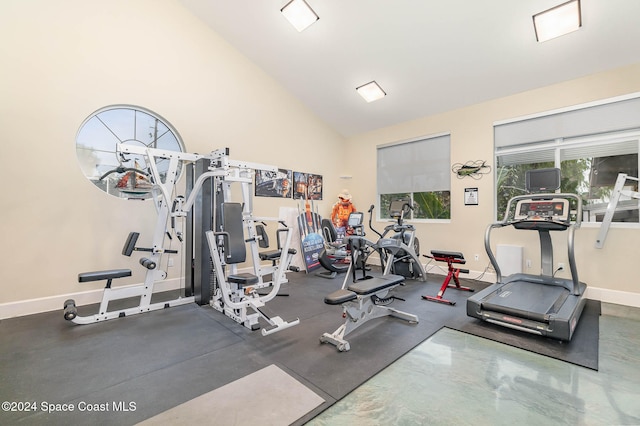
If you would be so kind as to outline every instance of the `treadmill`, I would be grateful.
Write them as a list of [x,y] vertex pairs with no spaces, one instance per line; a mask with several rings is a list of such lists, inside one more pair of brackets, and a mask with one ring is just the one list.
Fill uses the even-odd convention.
[[[526,186],[528,194],[514,197],[509,200],[503,221],[491,224],[486,230],[484,241],[486,251],[497,276],[497,282],[467,298],[467,315],[492,323],[522,331],[570,342],[586,302],[585,296],[586,284],[579,281],[574,256],[574,232],[580,226],[582,214],[582,199],[574,194],[550,193],[560,188],[560,169],[553,169],[539,169],[528,171],[526,177]],[[492,229],[512,226],[516,229],[537,231],[539,235],[541,255],[541,275],[518,273],[503,278],[500,269],[491,247],[490,241]],[[571,279],[553,277],[553,247],[550,231],[567,232],[568,261]],[[571,202],[575,203],[575,221],[571,221]],[[542,191],[547,193],[533,193]]]

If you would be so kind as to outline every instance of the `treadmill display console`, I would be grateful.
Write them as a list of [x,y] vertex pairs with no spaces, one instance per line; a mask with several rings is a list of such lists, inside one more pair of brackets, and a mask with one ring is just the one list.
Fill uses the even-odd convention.
[[541,221],[551,220],[558,221],[569,221],[569,201],[566,199],[561,199],[553,198],[555,199],[534,200],[521,200],[517,202],[514,220]]

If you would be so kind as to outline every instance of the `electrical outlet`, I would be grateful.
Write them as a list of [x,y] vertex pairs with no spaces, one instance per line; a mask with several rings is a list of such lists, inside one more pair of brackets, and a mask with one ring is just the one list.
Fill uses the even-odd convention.
[[565,268],[565,264],[563,263],[558,263],[558,271],[564,270]]
[[474,256],[474,260],[477,261],[479,260],[479,254],[475,254]]
[[526,265],[527,269],[530,269],[532,267],[531,260],[529,259],[526,260]]

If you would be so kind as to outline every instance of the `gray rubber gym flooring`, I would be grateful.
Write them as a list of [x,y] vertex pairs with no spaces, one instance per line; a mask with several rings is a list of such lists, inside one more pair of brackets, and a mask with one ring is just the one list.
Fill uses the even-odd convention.
[[[247,329],[207,306],[186,305],[91,325],[75,325],[64,320],[61,310],[0,321],[0,400],[20,403],[20,410],[0,412],[0,424],[135,424],[271,366],[275,366],[325,401],[292,423],[301,425],[333,404],[443,327],[447,327],[467,332],[587,367],[597,369],[599,303],[589,302],[571,343],[564,343],[483,324],[465,315],[465,300],[470,293],[448,289],[445,296],[457,302],[456,307],[421,300],[421,294],[436,294],[444,277],[431,274],[427,283],[409,280],[394,293],[405,301],[395,300],[392,305],[401,310],[418,315],[420,322],[414,325],[389,317],[372,320],[347,337],[352,346],[349,352],[339,353],[333,345],[320,343],[319,338],[324,332],[333,332],[343,321],[341,307],[324,304],[324,296],[342,286],[342,277],[329,280],[302,273],[289,273],[288,297],[278,297],[267,305],[285,319],[301,318],[299,325],[268,336]],[[258,398],[249,386],[238,397],[247,411],[253,408],[252,400]],[[486,287],[486,283],[465,280],[464,284],[476,289]],[[276,396],[277,405],[287,407],[288,400]]]

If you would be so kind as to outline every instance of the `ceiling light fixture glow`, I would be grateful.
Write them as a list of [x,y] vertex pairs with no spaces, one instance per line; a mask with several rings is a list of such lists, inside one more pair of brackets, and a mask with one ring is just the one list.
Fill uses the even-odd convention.
[[290,23],[300,32],[308,27],[319,19],[318,15],[313,10],[306,2],[305,0],[292,0],[281,9],[281,12]]
[[356,91],[368,102],[372,102],[379,99],[383,98],[386,94],[383,90],[374,80],[370,82],[356,88]]
[[571,0],[567,2],[537,14],[533,16],[534,27],[537,41],[542,42],[558,37],[577,30],[581,27],[581,13],[580,0]]

